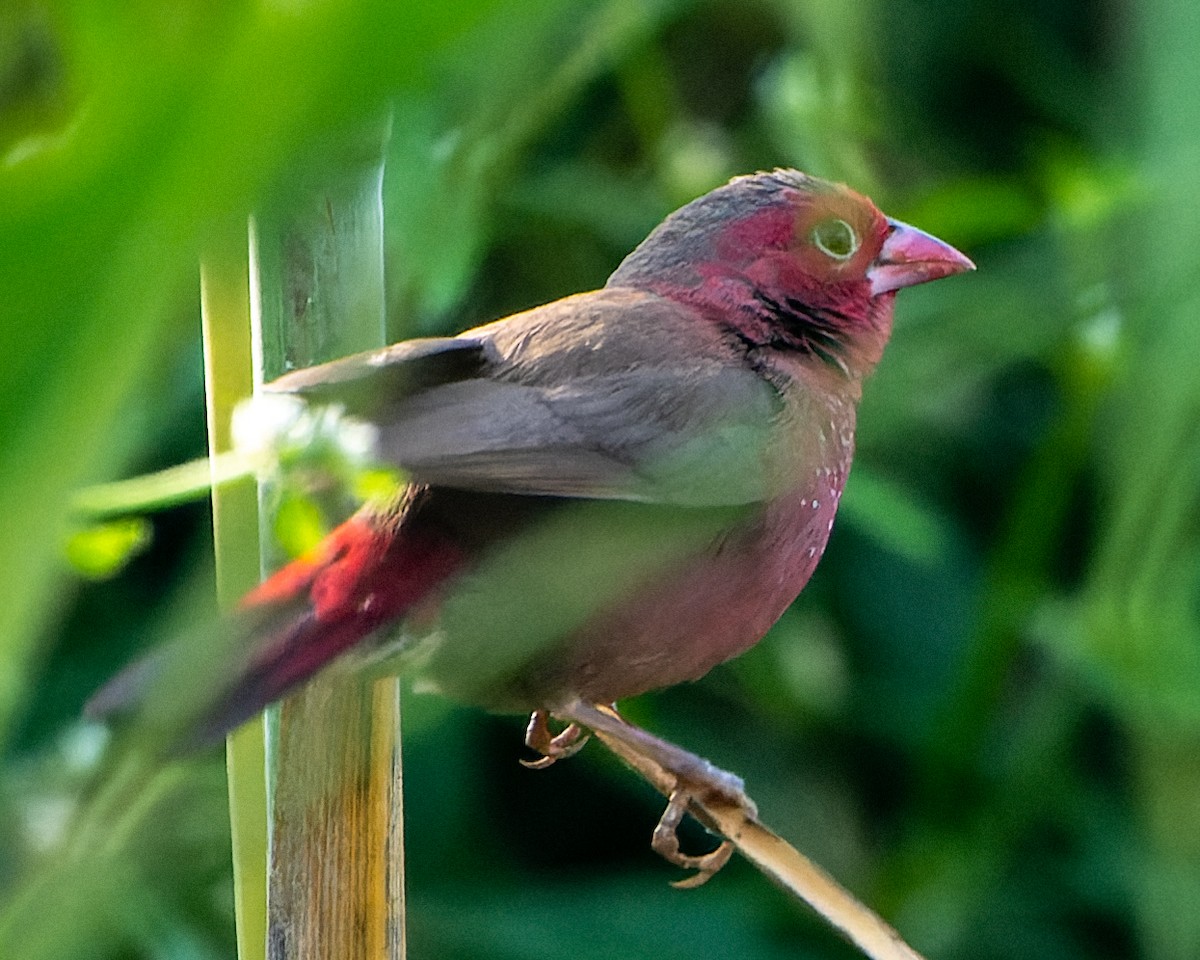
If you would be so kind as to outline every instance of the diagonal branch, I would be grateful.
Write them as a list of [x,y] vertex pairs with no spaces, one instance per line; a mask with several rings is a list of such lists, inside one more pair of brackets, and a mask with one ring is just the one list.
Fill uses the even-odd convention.
[[[741,779],[700,757],[632,725],[607,708],[576,701],[554,710],[556,716],[589,728],[608,748],[671,801],[670,815],[681,791],[687,796],[687,810],[709,830],[722,836],[775,883],[812,907],[872,960],[922,960],[922,956],[908,946],[894,929],[840,885],[820,867],[758,821],[756,807],[743,790]],[[683,884],[696,886],[719,868],[712,869],[700,867],[701,872]]]

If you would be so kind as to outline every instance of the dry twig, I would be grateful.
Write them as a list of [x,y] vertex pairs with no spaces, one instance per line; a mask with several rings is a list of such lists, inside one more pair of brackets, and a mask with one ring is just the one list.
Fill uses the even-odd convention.
[[696,886],[708,879],[728,859],[725,844],[731,844],[766,875],[815,910],[873,960],[924,960],[886,922],[852,895],[822,869],[758,821],[755,805],[743,791],[740,779],[705,760],[624,721],[613,711],[577,701],[555,711],[556,716],[592,730],[596,737],[670,801],[656,835],[654,848],[676,862],[681,862],[662,849],[661,833],[669,832],[668,848],[674,841],[674,827],[685,808],[710,831],[727,839],[720,848],[692,865],[700,872],[676,885]]

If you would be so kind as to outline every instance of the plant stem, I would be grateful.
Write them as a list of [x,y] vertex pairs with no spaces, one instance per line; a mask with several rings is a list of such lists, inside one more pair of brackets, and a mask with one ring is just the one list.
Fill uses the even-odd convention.
[[[339,957],[396,960],[404,955],[402,818],[398,682],[391,678],[367,684],[355,678],[319,677],[283,703],[269,733],[273,785],[269,888],[268,955],[273,959]],[[348,149],[320,168],[327,174],[320,183],[300,185],[296,198],[258,218],[253,231],[262,379],[267,381],[285,372],[385,343],[381,183],[383,130],[377,123],[348,145]]]
[[[243,224],[229,230],[208,252],[201,265],[201,293],[210,463],[217,464],[232,445],[230,425],[233,406],[252,393],[254,383],[251,353],[247,233]],[[233,860],[236,928],[239,960],[261,960],[265,955],[266,929],[266,835],[267,831],[265,751],[262,724],[248,724],[227,738],[227,760]],[[257,487],[252,476],[220,485],[212,476],[213,530],[218,600],[225,609],[258,581],[259,561]]]

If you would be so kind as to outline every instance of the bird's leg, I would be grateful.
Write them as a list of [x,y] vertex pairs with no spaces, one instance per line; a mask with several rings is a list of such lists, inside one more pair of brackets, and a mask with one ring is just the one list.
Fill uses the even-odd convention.
[[544,769],[559,760],[571,757],[584,746],[588,738],[578,724],[572,722],[556,735],[552,733],[548,724],[549,712],[540,708],[532,713],[526,729],[525,744],[541,755],[539,759],[531,761],[525,760],[519,761],[525,766],[531,769]]
[[704,806],[725,805],[740,808],[748,818],[757,818],[757,808],[745,792],[742,778],[718,768],[702,758],[626,722],[613,708],[590,704],[575,700],[554,709],[555,716],[591,730],[668,796],[668,805],[654,832],[652,848],[671,863],[698,871],[695,875],[679,882],[675,886],[692,887],[702,884],[726,863],[732,854],[733,844],[726,838],[715,850],[700,856],[689,856],[680,851],[676,830],[685,812],[691,812],[709,829],[716,829],[704,812]]

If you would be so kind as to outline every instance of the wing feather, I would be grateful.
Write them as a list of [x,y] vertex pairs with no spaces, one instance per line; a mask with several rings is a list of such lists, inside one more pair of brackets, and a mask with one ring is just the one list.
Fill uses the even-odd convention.
[[672,301],[635,291],[605,290],[566,299],[450,338],[412,341],[288,375],[270,387],[318,402],[337,402],[378,425],[382,455],[425,484],[491,492],[644,501],[697,506],[748,504],[768,497],[768,449],[781,404],[776,390],[744,362],[735,349]]

